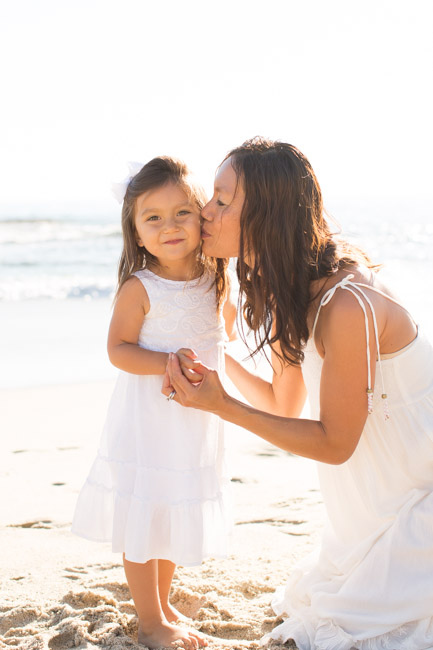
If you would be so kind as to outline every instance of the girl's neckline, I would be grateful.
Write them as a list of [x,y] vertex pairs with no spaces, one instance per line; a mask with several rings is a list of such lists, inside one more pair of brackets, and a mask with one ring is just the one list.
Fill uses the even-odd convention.
[[148,268],[143,268],[140,272],[145,272],[150,274],[159,280],[170,283],[177,284],[185,284],[192,283],[200,281],[204,274],[196,278],[180,280],[176,280],[168,278],[166,278],[155,273],[155,272]]

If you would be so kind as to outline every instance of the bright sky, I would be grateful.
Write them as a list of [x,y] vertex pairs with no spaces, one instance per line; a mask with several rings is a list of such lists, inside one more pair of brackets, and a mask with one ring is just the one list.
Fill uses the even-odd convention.
[[318,176],[326,197],[388,197],[432,200],[432,135],[433,3],[429,0],[171,0],[11,0],[0,5],[1,102],[0,107],[0,211],[29,205],[36,212],[42,204],[112,206],[109,182],[122,176],[124,163],[129,160],[145,161],[162,152],[183,157],[210,190],[216,166],[229,149],[257,134],[294,143],[308,156]]

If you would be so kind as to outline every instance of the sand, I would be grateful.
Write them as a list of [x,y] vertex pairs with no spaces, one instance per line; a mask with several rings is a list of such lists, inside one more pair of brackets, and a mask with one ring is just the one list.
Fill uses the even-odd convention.
[[[134,608],[124,576],[120,555],[112,553],[109,544],[92,543],[71,535],[70,525],[77,495],[93,459],[113,384],[106,382],[0,391],[0,647],[29,649],[103,648],[112,649],[137,648],[137,623]],[[235,521],[231,555],[225,560],[208,559],[200,568],[178,568],[173,584],[172,603],[185,615],[191,617],[191,626],[211,637],[210,648],[258,648],[262,636],[279,622],[269,606],[274,589],[284,583],[297,561],[317,548],[323,525],[323,510],[314,464],[274,448],[247,432],[231,426],[227,431],[229,462],[231,471]]]

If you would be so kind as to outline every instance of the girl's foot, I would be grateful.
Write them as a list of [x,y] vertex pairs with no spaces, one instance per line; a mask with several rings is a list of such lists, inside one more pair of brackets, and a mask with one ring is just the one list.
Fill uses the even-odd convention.
[[[162,608],[165,616],[168,622],[172,624],[181,624],[190,623],[191,619],[179,612],[174,606],[167,602]],[[190,636],[194,637],[197,641],[200,647],[204,647],[208,645],[208,643],[204,637],[194,630],[189,629],[188,632]]]
[[163,647],[167,648],[171,646],[179,646],[189,650],[196,650],[201,645],[195,633],[190,633],[189,630],[183,630],[182,628],[169,623],[165,623],[161,622],[150,631],[148,632],[139,627],[138,632],[138,643],[147,647],[153,650],[154,649]]
[[198,644],[199,649],[200,648],[208,646],[208,641],[200,634],[194,630],[188,629],[188,634],[195,639]]

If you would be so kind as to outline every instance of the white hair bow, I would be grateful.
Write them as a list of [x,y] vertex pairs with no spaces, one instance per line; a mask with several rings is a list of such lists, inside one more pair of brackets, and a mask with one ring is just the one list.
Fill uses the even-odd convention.
[[113,195],[120,204],[122,204],[126,193],[127,188],[129,184],[132,179],[142,168],[144,164],[137,162],[127,162],[129,173],[123,180],[119,182],[112,182],[111,186],[111,190]]

